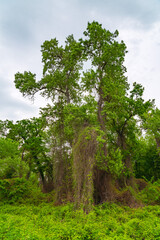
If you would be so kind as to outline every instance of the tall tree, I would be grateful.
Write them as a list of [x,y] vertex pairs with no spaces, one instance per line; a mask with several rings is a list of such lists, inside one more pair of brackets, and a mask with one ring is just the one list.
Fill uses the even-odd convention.
[[[123,41],[119,42],[116,38],[118,37],[118,30],[113,33],[103,28],[102,25],[97,22],[93,22],[88,24],[87,29],[84,33],[86,39],[82,40],[85,51],[86,57],[91,63],[91,70],[85,72],[82,81],[84,90],[86,91],[97,99],[97,119],[101,137],[102,137],[99,144],[98,165],[98,167],[95,171],[95,179],[101,179],[99,182],[95,180],[95,186],[97,194],[97,201],[103,201],[110,198],[110,191],[112,183],[111,182],[111,172],[109,168],[108,156],[109,138],[108,140],[109,126],[109,115],[116,105],[120,105],[121,98],[125,96],[128,86],[127,79],[125,75],[126,69],[123,64],[126,51],[126,47]],[[105,189],[101,189],[102,184],[105,185]],[[98,170],[99,167],[102,171]]]
[[[57,39],[52,39],[44,42],[41,49],[42,53],[43,75],[40,80],[36,81],[36,75],[30,72],[18,73],[15,76],[15,85],[24,96],[34,97],[36,92],[40,92],[42,96],[46,97],[51,99],[53,105],[49,105],[42,110],[42,115],[47,119],[49,131],[48,135],[52,151],[52,155],[54,174],[54,182],[59,202],[62,197],[67,195],[68,190],[72,184],[72,178],[71,165],[73,168],[73,173],[77,172],[75,179],[75,188],[81,199],[86,199],[83,195],[87,189],[86,184],[93,184],[94,186],[89,185],[90,193],[88,197],[92,195],[96,203],[112,199],[113,181],[113,175],[118,178],[124,170],[132,172],[132,167],[130,155],[133,147],[134,140],[136,136],[137,126],[136,117],[143,116],[144,112],[148,111],[151,101],[145,102],[142,97],[144,88],[140,85],[135,83],[132,91],[128,94],[129,86],[126,75],[126,69],[124,66],[124,60],[126,52],[126,46],[123,41],[118,41],[118,30],[113,33],[103,28],[98,22],[89,23],[82,39],[76,41],[72,34],[67,38],[64,46],[59,46]],[[84,69],[85,63],[92,65],[89,70]],[[83,163],[79,172],[76,167],[78,163]],[[92,148],[91,160],[87,154]],[[80,179],[82,174],[84,180]],[[88,165],[88,170],[84,168]],[[91,177],[92,181],[88,178]]]

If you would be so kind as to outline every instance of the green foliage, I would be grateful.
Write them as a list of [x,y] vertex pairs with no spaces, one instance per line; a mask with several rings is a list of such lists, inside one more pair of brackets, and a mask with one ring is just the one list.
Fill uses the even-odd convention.
[[54,202],[55,200],[55,195],[54,191],[53,191],[49,193],[42,193],[38,183],[37,176],[34,174],[32,174],[29,180],[27,180],[23,178],[18,178],[6,179],[0,180],[0,202],[3,203],[18,204],[16,203],[33,204],[38,205],[43,203]]
[[8,179],[0,180],[0,199],[4,201],[4,200],[9,202],[12,203],[19,201],[20,201],[24,198],[29,194],[29,187],[28,183],[25,179],[21,178],[16,178],[12,179]]
[[135,176],[138,178],[146,178],[149,182],[153,177],[155,181],[156,180],[159,179],[160,175],[160,162],[159,155],[157,151],[157,148],[156,143],[153,136],[147,136],[136,140],[136,145],[134,146],[134,150],[132,153],[132,161],[134,162]]
[[141,200],[143,202],[146,204],[160,204],[160,181],[158,181],[153,183],[149,182],[148,185],[140,192],[139,192],[138,196]]
[[44,184],[45,179],[44,178],[45,172],[51,176],[46,176],[52,178],[53,173],[52,175],[51,171],[52,169],[52,164],[50,158],[48,154],[49,149],[47,148],[46,139],[46,131],[45,133],[46,122],[44,119],[40,118],[34,118],[30,119],[26,119],[18,121],[14,124],[12,123],[8,124],[8,131],[7,137],[13,138],[11,139],[18,141],[19,145],[19,149],[21,153],[21,169],[24,164],[28,165],[28,170],[26,174],[27,175],[29,176],[31,172],[35,172],[40,174],[40,177],[44,186]]
[[123,156],[120,149],[116,149],[114,152],[114,150],[110,150],[112,151],[108,154],[107,159],[108,157],[108,166],[111,173],[117,177],[117,176],[120,177],[124,168],[124,164],[122,160],[123,160]]
[[157,107],[156,109],[152,109],[152,111],[149,111],[151,112],[145,114],[144,117],[144,128],[158,140],[159,138],[160,140],[160,127],[159,129],[160,123],[160,111]]
[[0,179],[7,178],[17,177],[24,174],[24,173],[27,169],[27,167],[25,163],[21,161],[20,154],[20,152],[18,148],[19,143],[8,138],[0,138],[0,175]]
[[159,220],[160,212],[160,206],[152,206],[136,209],[131,209],[127,207],[121,207],[115,204],[106,203],[95,207],[89,214],[85,214],[82,210],[75,211],[72,204],[59,207],[54,207],[50,204],[43,204],[39,206],[29,205],[21,205],[17,206],[9,205],[0,205],[0,239],[12,240],[23,239],[21,240],[30,239],[48,240],[71,239],[75,240],[77,239],[84,240],[88,239],[99,240],[109,240],[116,239],[129,240],[134,239],[141,240],[160,239],[160,224]]
[[0,138],[0,159],[3,159],[9,157],[14,158],[14,157],[19,155],[18,144],[18,142],[12,141],[14,140],[4,138]]
[[96,141],[97,139],[98,144],[95,158],[96,158],[96,165],[97,165],[99,169],[104,170],[108,172],[109,171],[112,175],[116,177],[120,177],[124,169],[123,156],[121,149],[117,148],[116,149],[112,148],[109,149],[108,152],[107,156],[104,155],[104,150],[103,152],[104,145],[102,144],[106,143],[106,141],[104,137],[104,132],[96,128],[95,128],[97,131],[97,136],[98,134]]
[[25,70],[24,74],[20,73],[19,72],[15,74],[15,84],[16,88],[18,88],[23,95],[24,96],[29,96],[33,97],[34,95],[37,91],[38,86],[36,82],[36,78],[35,80],[36,75],[31,73],[32,72],[26,72]]
[[4,159],[0,159],[0,167],[1,165],[0,172],[0,179],[4,179],[7,178],[7,179],[15,177],[25,176],[28,170],[28,167],[26,163],[21,161],[21,158],[18,156],[13,158],[9,157]]

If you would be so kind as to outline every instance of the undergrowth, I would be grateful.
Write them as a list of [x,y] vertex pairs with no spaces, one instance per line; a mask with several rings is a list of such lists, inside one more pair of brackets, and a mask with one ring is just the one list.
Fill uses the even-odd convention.
[[141,189],[143,181],[139,181],[139,192],[135,193],[134,197],[141,201],[143,204],[137,209],[126,206],[128,204],[112,203],[107,202],[96,206],[92,205],[92,209],[87,215],[83,210],[83,208],[76,209],[74,203],[67,204],[59,206],[54,206],[54,192],[47,194],[41,192],[38,186],[28,183],[23,179],[15,179],[11,180],[0,180],[0,239],[9,240],[24,240],[28,239],[33,240],[41,240],[78,239],[85,240],[89,239],[96,240],[128,240],[132,239],[143,240],[160,240],[160,206],[158,205],[160,202],[160,182],[149,183],[145,183],[145,188]]
[[109,239],[107,240],[119,239],[125,240],[135,239],[142,240],[160,239],[160,223],[159,219],[160,215],[160,206],[147,206],[143,208],[133,209],[115,204],[107,203],[94,207],[92,211],[89,214],[85,214],[82,210],[75,210],[74,205],[70,204],[55,207],[50,203],[48,204],[44,203],[38,206],[32,205],[19,205],[0,204],[0,239],[11,240],[15,240],[19,239],[23,240],[30,239],[40,240],[63,239],[91,239],[102,240]]

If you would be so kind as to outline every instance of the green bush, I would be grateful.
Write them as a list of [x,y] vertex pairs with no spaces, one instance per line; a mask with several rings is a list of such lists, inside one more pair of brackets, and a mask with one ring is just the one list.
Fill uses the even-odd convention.
[[138,194],[139,199],[146,204],[160,204],[160,184],[157,182],[153,183],[154,184],[150,183]]
[[21,154],[19,148],[19,143],[7,138],[0,138],[0,179],[8,179],[12,178],[25,176],[28,170],[29,170],[28,166],[26,162],[22,161],[21,156]]
[[3,200],[11,202],[16,202],[21,200],[26,197],[29,193],[29,186],[28,181],[22,178],[14,178],[12,179],[6,179],[0,180],[0,199]]

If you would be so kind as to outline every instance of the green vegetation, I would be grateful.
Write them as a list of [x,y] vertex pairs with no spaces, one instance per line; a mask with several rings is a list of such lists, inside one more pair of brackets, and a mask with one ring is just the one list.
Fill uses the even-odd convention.
[[39,240],[44,239],[52,240],[65,239],[80,239],[111,240],[115,239],[120,240],[120,239],[125,240],[135,239],[140,240],[144,239],[149,240],[153,239],[156,240],[160,239],[160,224],[159,220],[160,214],[160,206],[148,206],[141,209],[132,209],[128,207],[124,207],[108,203],[97,206],[88,214],[86,214],[81,210],[75,210],[72,204],[64,205],[66,206],[55,207],[51,204],[44,204],[39,206],[31,205],[22,205],[18,206],[10,205],[0,205],[0,239],[11,240],[15,240],[20,239],[24,240],[29,239],[35,239]]
[[49,41],[45,41],[41,47],[43,68],[43,74],[40,80],[36,80],[36,74],[29,72],[15,74],[15,87],[21,92],[24,97],[34,98],[38,91],[45,98],[50,98],[51,104],[40,110],[40,117],[13,122],[8,120],[0,122],[0,199],[1,205],[0,223],[1,239],[160,239],[160,225],[158,221],[160,210],[160,111],[154,104],[153,100],[144,101],[143,97],[144,89],[142,85],[137,83],[130,86],[127,80],[124,62],[127,51],[124,42],[118,40],[118,30],[113,33],[103,28],[101,24],[95,21],[89,24],[81,39],[76,40],[73,35],[68,36],[62,47],[56,38]]

